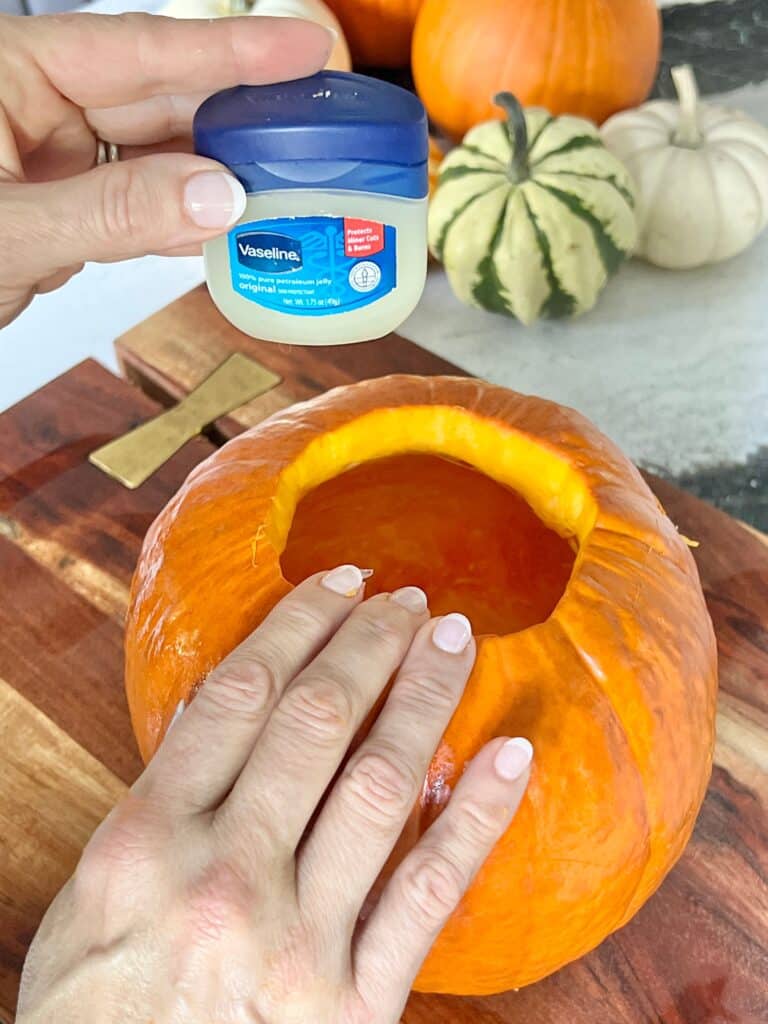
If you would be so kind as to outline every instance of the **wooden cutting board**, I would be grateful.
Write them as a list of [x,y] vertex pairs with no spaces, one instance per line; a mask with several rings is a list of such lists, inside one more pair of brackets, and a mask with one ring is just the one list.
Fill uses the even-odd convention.
[[[87,463],[87,453],[151,415],[158,405],[93,363],[85,363],[0,416],[0,572],[5,600],[0,605],[0,1021],[11,1022],[23,957],[45,907],[72,869],[91,831],[140,770],[122,691],[121,633],[130,575],[147,526],[193,465],[213,449],[209,439],[190,443],[148,483],[131,493]],[[768,543],[725,515],[659,481],[652,482],[679,529],[702,542],[695,553],[719,638],[721,665],[719,736],[712,783],[691,844],[662,887],[630,924],[587,957],[537,985],[516,993],[477,999],[412,996],[403,1018],[410,1024],[767,1024],[768,1010]],[[342,382],[396,370],[425,373],[456,370],[400,338],[341,350],[306,351],[258,344],[228,327],[200,292],[193,292],[123,338],[119,346],[126,372],[165,401],[184,393],[236,347],[282,373],[282,387],[217,426],[217,435],[229,435],[289,401]]]

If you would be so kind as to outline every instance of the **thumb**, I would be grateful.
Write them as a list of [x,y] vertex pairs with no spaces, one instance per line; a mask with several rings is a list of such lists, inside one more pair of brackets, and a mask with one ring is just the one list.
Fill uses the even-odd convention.
[[[0,250],[13,253],[12,265],[3,270],[4,284],[31,287],[64,268],[87,261],[114,261],[198,244],[221,233],[238,220],[245,208],[246,194],[240,182],[217,162],[187,154],[161,154],[99,166],[83,174],[54,182],[0,184]],[[16,280],[7,281],[6,273]]]

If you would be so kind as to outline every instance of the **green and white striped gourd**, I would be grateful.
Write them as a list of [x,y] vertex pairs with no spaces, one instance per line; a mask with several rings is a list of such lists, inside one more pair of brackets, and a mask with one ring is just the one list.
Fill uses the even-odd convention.
[[495,100],[507,112],[507,122],[493,121],[476,126],[443,161],[429,211],[429,245],[434,256],[443,263],[455,294],[468,304],[515,317],[527,325],[541,317],[570,317],[591,309],[607,281],[633,249],[638,238],[632,180],[623,164],[605,148],[593,123],[573,116],[553,117],[546,110],[531,108],[524,111],[513,96],[501,93]]

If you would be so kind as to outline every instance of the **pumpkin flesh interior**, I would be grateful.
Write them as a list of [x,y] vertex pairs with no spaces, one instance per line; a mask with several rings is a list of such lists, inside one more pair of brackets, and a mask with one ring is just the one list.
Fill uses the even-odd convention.
[[[279,552],[282,575],[294,585],[312,573],[348,562],[376,571],[366,590],[369,595],[413,584],[426,590],[433,615],[460,610],[470,617],[476,634],[505,635],[546,621],[562,596],[571,576],[579,543],[594,525],[594,502],[580,476],[556,453],[498,422],[486,420],[460,409],[408,407],[371,413],[313,441],[283,475],[268,530]],[[420,437],[420,445],[403,443],[402,431]]]
[[477,633],[506,634],[546,620],[563,593],[576,558],[570,545],[542,523],[519,495],[467,466],[432,455],[406,454],[366,463],[329,480],[305,496],[299,503],[281,562],[284,576],[294,585],[314,572],[348,562],[375,570],[366,590],[369,595],[407,585],[421,586],[428,595],[433,615],[461,611],[469,616]]

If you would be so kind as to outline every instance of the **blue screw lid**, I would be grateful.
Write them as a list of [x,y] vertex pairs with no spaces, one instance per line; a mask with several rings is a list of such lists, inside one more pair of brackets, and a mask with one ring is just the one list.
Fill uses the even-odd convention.
[[326,71],[305,79],[265,86],[240,86],[216,93],[205,101],[195,115],[193,128],[196,152],[225,164],[238,176],[249,193],[284,188],[348,189],[422,198],[428,191],[428,134],[426,112],[417,96],[395,85],[356,74]]

